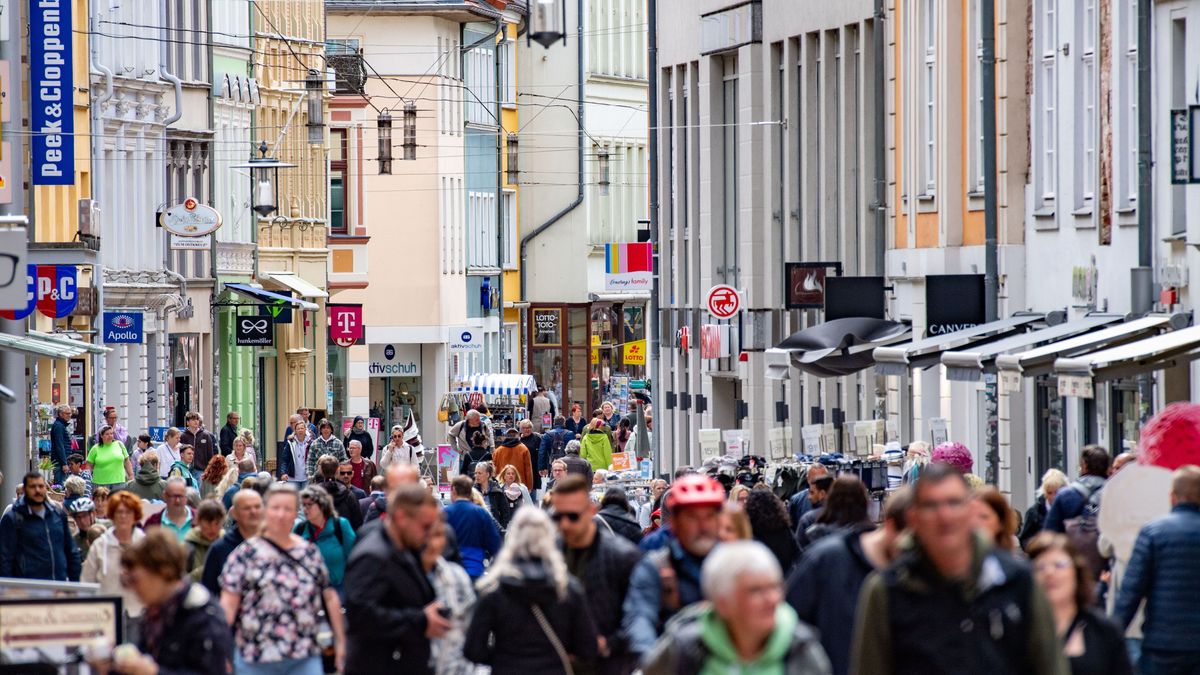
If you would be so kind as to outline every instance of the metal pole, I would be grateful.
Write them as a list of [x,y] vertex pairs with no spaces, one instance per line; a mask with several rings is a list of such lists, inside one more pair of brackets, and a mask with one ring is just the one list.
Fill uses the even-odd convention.
[[884,141],[886,134],[885,104],[886,88],[886,56],[885,11],[884,0],[875,0],[875,10],[873,24],[873,34],[875,73],[873,85],[875,105],[874,118],[875,150],[874,154],[875,168],[875,245],[875,275],[886,275],[886,249],[887,245],[886,222],[886,146]]
[[1151,63],[1153,55],[1151,48],[1151,0],[1139,0],[1137,9],[1138,69],[1137,95],[1138,99],[1138,180],[1137,207],[1138,239],[1138,266],[1132,270],[1132,308],[1135,313],[1145,313],[1153,308],[1153,253],[1152,116]]
[[[494,113],[496,125],[496,220],[497,268],[499,272],[497,276],[498,316],[498,326],[497,341],[498,353],[496,372],[508,372],[503,368],[504,353],[504,325],[505,321],[504,280],[504,244],[506,239],[503,226],[503,172],[501,166],[504,148],[503,140],[504,136],[501,103],[502,96],[501,73],[498,44],[493,44],[494,54],[493,62],[494,72]],[[502,18],[496,18],[497,32],[502,43],[507,38],[506,31]],[[515,58],[515,49],[510,51],[508,58]]]
[[[659,232],[659,145],[660,123],[658,115],[657,4],[657,0],[647,0],[648,40],[648,102],[650,129],[649,140],[649,210],[653,276],[648,327],[649,333],[649,373],[653,393],[658,396],[662,389],[662,380],[660,376],[660,329]],[[661,433],[653,433],[651,440],[651,454],[655,471],[662,472]]]
[[[985,240],[985,317],[988,322],[997,321],[999,312],[998,257],[998,191],[997,168],[997,129],[995,55],[995,0],[980,0],[982,61],[981,68],[983,152]],[[998,425],[998,393],[995,375],[989,375],[986,381],[985,398],[987,455],[986,460],[986,476],[989,483],[997,485],[1000,465]]]

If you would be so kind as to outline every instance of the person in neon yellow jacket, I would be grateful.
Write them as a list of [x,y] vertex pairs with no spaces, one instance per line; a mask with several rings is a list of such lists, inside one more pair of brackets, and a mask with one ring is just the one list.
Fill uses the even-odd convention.
[[580,456],[592,465],[593,470],[608,469],[612,462],[612,456],[614,443],[612,433],[601,419],[595,419],[585,430],[581,439],[581,449]]

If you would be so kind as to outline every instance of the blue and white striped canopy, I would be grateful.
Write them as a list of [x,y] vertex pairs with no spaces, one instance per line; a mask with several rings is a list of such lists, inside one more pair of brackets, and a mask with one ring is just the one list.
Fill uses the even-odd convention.
[[466,383],[457,390],[463,392],[480,392],[486,395],[499,396],[529,395],[536,387],[535,380],[532,375],[524,374],[474,374],[468,378]]

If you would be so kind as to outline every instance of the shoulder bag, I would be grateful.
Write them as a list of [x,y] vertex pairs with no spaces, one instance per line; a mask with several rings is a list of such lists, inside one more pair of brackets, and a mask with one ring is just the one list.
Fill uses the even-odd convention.
[[574,673],[569,656],[563,644],[549,623],[544,613],[539,605],[534,602],[531,606],[531,610],[535,618],[541,629],[551,643],[559,658],[563,666],[566,675],[574,675]]

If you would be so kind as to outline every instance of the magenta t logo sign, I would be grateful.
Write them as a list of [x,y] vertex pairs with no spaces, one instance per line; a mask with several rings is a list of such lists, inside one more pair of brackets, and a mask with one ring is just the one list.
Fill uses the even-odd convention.
[[362,305],[327,305],[330,323],[329,327],[331,340],[339,346],[346,347],[352,346],[359,340],[363,338],[364,329],[363,324],[363,312]]

